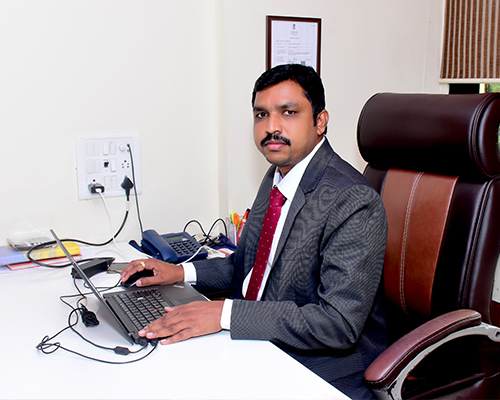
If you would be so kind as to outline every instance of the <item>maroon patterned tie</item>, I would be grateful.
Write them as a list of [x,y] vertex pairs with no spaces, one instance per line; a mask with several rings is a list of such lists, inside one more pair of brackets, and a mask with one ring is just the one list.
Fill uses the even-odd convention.
[[245,297],[246,300],[256,300],[262,283],[264,274],[268,260],[271,247],[277,223],[279,219],[282,207],[286,199],[276,187],[272,188],[270,196],[269,206],[265,214],[259,241],[257,253],[248,288]]

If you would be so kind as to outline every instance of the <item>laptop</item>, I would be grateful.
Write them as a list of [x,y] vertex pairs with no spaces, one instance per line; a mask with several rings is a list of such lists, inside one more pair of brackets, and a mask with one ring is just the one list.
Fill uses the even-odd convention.
[[210,301],[193,288],[189,283],[181,282],[169,285],[141,287],[132,287],[117,291],[102,294],[98,291],[89,278],[62,243],[53,230],[49,230],[58,245],[101,304],[106,308],[116,321],[125,337],[133,344],[135,343],[145,346],[149,343],[155,344],[159,339],[149,340],[138,335],[139,331],[150,322],[165,314],[164,307],[176,306],[189,303],[195,301]]

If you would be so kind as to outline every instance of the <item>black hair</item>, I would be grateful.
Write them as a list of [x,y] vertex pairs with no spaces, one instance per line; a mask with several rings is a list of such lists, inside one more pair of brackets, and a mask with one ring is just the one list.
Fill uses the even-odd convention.
[[254,105],[257,92],[261,91],[269,87],[287,80],[293,81],[300,85],[303,89],[305,97],[308,99],[312,106],[314,123],[316,126],[317,117],[321,111],[325,110],[325,93],[321,78],[312,67],[299,64],[282,64],[274,67],[266,71],[259,77],[255,83],[252,95],[252,108]]

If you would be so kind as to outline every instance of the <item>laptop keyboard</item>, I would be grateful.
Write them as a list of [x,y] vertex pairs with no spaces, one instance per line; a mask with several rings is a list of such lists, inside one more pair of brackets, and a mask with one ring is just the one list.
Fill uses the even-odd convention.
[[170,306],[161,295],[157,288],[148,288],[130,292],[118,293],[114,296],[118,304],[125,312],[138,330],[142,329],[151,322],[166,314],[164,307],[166,306]]

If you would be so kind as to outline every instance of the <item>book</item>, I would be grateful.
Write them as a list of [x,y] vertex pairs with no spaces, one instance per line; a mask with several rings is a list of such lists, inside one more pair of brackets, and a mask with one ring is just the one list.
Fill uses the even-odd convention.
[[[27,257],[28,251],[19,251],[9,246],[0,246],[0,265],[10,265],[30,261]],[[59,247],[54,246],[37,249],[31,252],[31,257],[36,260],[40,260],[64,257],[65,255]],[[75,255],[80,254],[80,248],[78,244],[72,241],[63,243],[71,255]]]
[[[39,265],[31,261],[26,261],[28,262],[24,262],[6,265],[6,267],[13,271],[22,270],[37,267],[39,267]],[[55,258],[40,260],[42,262],[48,264],[52,266],[58,266],[66,264],[69,264],[69,260],[65,257],[61,257],[59,258]],[[81,254],[73,255],[73,258],[78,261],[83,258]]]

